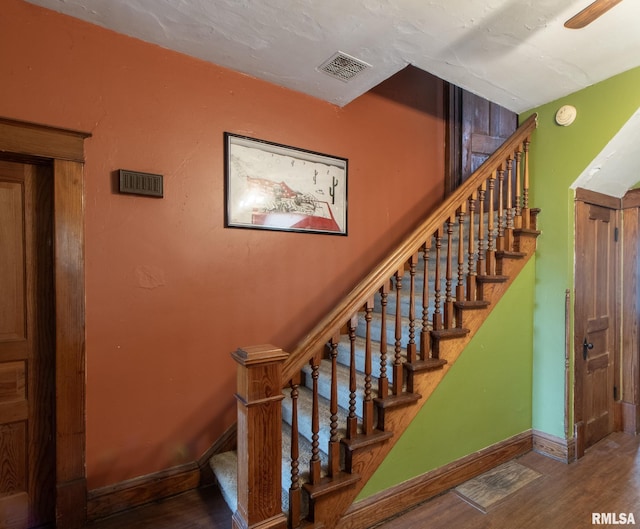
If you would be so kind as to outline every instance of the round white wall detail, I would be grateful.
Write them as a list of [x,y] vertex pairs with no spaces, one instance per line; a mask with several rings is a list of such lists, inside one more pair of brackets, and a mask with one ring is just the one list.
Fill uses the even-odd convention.
[[577,115],[577,111],[575,107],[571,105],[564,105],[557,111],[555,116],[555,120],[557,124],[563,126],[567,126],[571,125],[574,121]]

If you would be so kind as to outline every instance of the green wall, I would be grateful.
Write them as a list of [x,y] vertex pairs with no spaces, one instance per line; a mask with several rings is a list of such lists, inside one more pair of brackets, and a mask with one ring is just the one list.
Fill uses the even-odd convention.
[[[640,68],[637,68],[535,109],[521,116],[522,120],[532,112],[538,112],[538,127],[533,136],[530,158],[531,182],[531,205],[540,208],[539,226],[542,231],[537,247],[534,318],[533,395],[533,428],[558,437],[564,437],[564,413],[565,377],[564,372],[565,332],[565,290],[569,289],[573,301],[574,231],[574,191],[569,187],[640,106]],[[554,119],[555,112],[564,104],[571,104],[577,108],[577,120],[567,128],[556,125]]]
[[[538,240],[536,257],[529,262],[466,349],[360,494],[361,499],[415,477],[531,428],[564,438],[565,367],[565,290],[570,289],[573,297],[574,193],[570,186],[640,106],[640,67],[523,114],[521,121],[533,112],[538,112],[538,129],[534,132],[530,155],[531,182],[530,205],[542,209],[538,219],[542,233]],[[570,127],[560,127],[554,123],[555,111],[565,103],[577,107],[577,120]]]
[[428,400],[360,494],[360,499],[417,476],[531,428],[532,354],[533,324],[531,310],[513,310],[534,306],[535,256],[528,263],[496,306],[489,317]]

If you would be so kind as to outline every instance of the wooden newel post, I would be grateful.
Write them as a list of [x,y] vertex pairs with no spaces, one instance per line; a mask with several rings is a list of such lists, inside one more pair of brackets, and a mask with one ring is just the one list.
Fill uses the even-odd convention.
[[234,529],[287,529],[287,518],[282,511],[281,493],[282,423],[281,401],[283,397],[282,390],[282,367],[287,355],[280,349],[271,345],[261,345],[238,349],[231,354],[238,364],[237,377],[237,413],[238,419],[237,436],[238,474],[237,510],[233,516],[232,525]]

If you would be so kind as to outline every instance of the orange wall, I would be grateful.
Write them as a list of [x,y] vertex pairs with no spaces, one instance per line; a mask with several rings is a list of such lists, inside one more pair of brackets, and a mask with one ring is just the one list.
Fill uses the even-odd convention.
[[[16,0],[4,0],[0,22],[0,116],[87,131],[85,180],[86,232],[87,474],[90,490],[197,459],[235,419],[235,368],[229,353],[238,346],[265,343],[291,348],[327,310],[413,225],[441,199],[443,192],[443,157],[442,84],[438,80],[411,67],[343,109],[216,66],[177,54]],[[349,237],[223,228],[223,131],[227,131],[349,158]],[[162,201],[115,194],[112,177],[118,168],[165,174],[165,197]]]

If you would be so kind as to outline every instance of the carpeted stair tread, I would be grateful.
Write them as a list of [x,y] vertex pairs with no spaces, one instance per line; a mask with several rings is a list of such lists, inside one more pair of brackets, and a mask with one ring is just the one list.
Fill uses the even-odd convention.
[[[350,395],[350,369],[344,364],[338,363],[336,373],[338,400],[339,404],[344,408],[348,406]],[[330,359],[323,359],[319,365],[318,391],[321,396],[328,400],[331,398],[331,381],[332,367]],[[365,376],[363,372],[358,372],[356,379],[356,398],[359,403],[364,396]],[[305,384],[308,389],[312,389],[311,366],[305,366],[302,371],[305,373]],[[372,375],[371,381],[372,387],[377,388],[377,379]],[[377,392],[372,389],[373,397],[377,396]],[[378,359],[378,373],[380,368]]]
[[237,509],[237,451],[229,451],[223,453],[217,454],[210,458],[209,464],[216,478],[223,497],[231,512],[235,513]]
[[[237,451],[230,451],[214,455],[210,460],[209,464],[215,475],[225,501],[233,513],[237,510]],[[282,462],[281,467],[282,483],[282,508],[284,512],[288,512],[288,490],[291,484],[291,449],[292,439],[290,426],[284,422],[282,434]],[[301,484],[308,481],[309,473],[309,465],[312,455],[312,444],[303,436],[299,436],[298,443],[298,457],[299,477]],[[321,476],[325,476],[328,463],[328,455],[320,450],[319,455],[322,468]],[[302,510],[307,510],[306,500]]]
[[[313,399],[312,392],[305,387],[300,386],[297,402],[298,410],[298,429],[299,433],[310,441],[312,440],[312,413]],[[283,391],[285,397],[282,402],[282,411],[283,421],[291,426],[293,406],[289,388]],[[319,395],[318,400],[318,409],[319,417],[328,419],[331,416],[329,400]],[[330,439],[330,430],[327,428],[321,428],[318,434],[319,447],[327,447]],[[346,434],[346,428],[344,424],[339,424],[338,433],[341,438]],[[342,408],[338,410],[338,416],[342,418],[348,416],[348,410]],[[360,419],[360,412],[356,408],[356,414]]]
[[[373,311],[371,315],[370,329],[372,341],[380,342],[382,326],[382,315]],[[387,314],[386,323],[386,333],[388,349],[393,351],[396,339],[395,334],[395,316]],[[409,318],[401,318],[402,325],[401,332],[401,341],[404,348],[409,341],[410,329],[409,331],[410,322]],[[358,319],[358,324],[356,330],[357,337],[366,337],[366,322],[364,316],[361,315]],[[422,318],[416,318],[414,322],[414,329],[415,337],[417,337],[422,329]]]
[[[363,378],[365,360],[366,344],[366,339],[356,335],[355,342],[355,362],[356,370]],[[339,364],[346,366],[350,365],[351,343],[348,337],[342,337],[338,345],[338,354],[337,359]],[[376,379],[380,377],[381,369],[380,360],[381,356],[380,351],[380,343],[372,340],[371,344],[372,356],[372,376]],[[390,371],[394,361],[395,352],[392,344],[387,344],[387,370],[386,374],[392,383],[394,374]],[[404,362],[406,357],[406,351],[403,347],[402,356]]]

